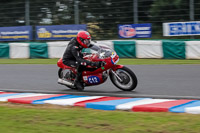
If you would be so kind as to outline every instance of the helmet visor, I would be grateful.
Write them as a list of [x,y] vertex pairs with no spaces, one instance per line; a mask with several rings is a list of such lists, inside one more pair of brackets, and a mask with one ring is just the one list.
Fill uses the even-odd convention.
[[90,45],[91,39],[85,39],[84,38],[83,43],[89,47]]

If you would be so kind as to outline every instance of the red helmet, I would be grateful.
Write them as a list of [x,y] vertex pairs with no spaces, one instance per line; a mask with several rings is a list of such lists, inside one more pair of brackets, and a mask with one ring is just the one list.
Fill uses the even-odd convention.
[[90,46],[91,36],[87,31],[82,31],[78,32],[77,36],[77,40],[80,45],[84,48],[88,48]]

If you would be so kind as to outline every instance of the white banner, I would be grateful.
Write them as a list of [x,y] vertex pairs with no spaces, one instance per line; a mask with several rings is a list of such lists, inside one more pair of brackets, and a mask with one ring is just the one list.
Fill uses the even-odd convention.
[[163,36],[181,36],[196,35],[200,35],[200,21],[193,21],[191,22],[175,22],[167,23],[163,23]]

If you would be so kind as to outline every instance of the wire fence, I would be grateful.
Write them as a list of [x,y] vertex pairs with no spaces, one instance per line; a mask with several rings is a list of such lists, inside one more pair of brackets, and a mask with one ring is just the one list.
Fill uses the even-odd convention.
[[[137,2],[134,0],[123,0],[125,1],[117,0],[85,0],[77,1],[77,5],[74,0],[30,0],[28,9],[29,13],[28,15],[29,19],[27,19],[27,9],[26,5],[28,0],[1,0],[0,9],[0,27],[16,26],[20,26],[27,25],[26,21],[30,20],[29,24],[33,27],[37,25],[54,25],[73,24],[77,23],[77,19],[79,24],[87,24],[88,31],[92,34],[93,38],[98,40],[113,39],[118,39],[118,24],[131,24],[135,23],[134,16],[134,8],[136,3],[137,5],[137,23],[152,23],[152,39],[167,39],[172,38],[177,39],[181,38],[189,40],[190,36],[174,37],[163,37],[162,24],[164,22],[173,22],[196,21],[200,21],[200,2],[196,1],[191,6],[191,0],[137,0]],[[199,36],[195,36],[192,38],[200,38]],[[195,14],[192,17],[191,11]]]

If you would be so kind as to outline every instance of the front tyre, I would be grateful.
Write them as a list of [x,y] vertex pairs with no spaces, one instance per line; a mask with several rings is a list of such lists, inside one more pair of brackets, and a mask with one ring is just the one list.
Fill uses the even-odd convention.
[[[131,91],[135,89],[137,85],[138,81],[137,82],[137,78],[133,71],[132,71],[128,68],[124,66],[125,67],[120,68],[115,71],[115,75],[113,72],[110,72],[110,78],[113,84],[120,89],[124,91]],[[118,79],[117,77],[118,75]]]

